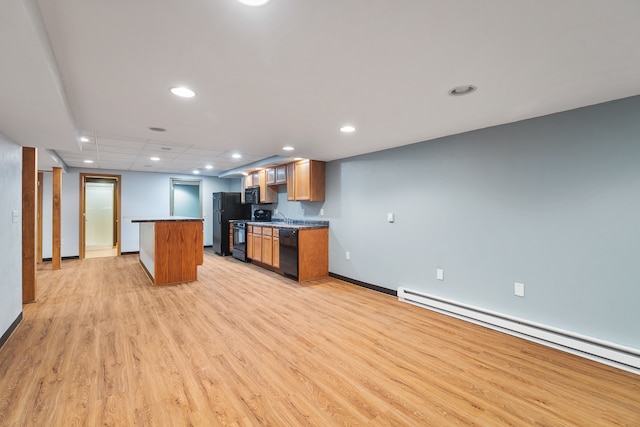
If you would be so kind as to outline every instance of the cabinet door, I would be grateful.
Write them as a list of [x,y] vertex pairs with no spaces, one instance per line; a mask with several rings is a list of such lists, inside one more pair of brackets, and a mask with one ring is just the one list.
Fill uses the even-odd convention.
[[252,260],[259,261],[257,262],[262,262],[262,235],[260,234],[254,233],[253,236],[253,255]]
[[287,177],[286,183],[287,181],[287,201],[295,201],[295,187],[294,166],[294,162],[286,165],[287,171]]
[[267,174],[266,170],[262,170],[258,172],[260,191],[260,203],[273,203],[277,202],[277,189],[273,187],[269,187],[267,184],[267,180],[266,176]]
[[233,223],[229,223],[229,252],[232,253],[233,251]]
[[[273,241],[272,260],[272,266],[278,268],[279,268],[280,253],[279,250],[279,239],[278,235],[274,234],[272,241]],[[277,233],[277,229],[276,232]]]
[[272,185],[276,183],[276,173],[274,168],[267,168],[266,171],[266,184],[268,185]]
[[294,170],[294,196],[295,200],[302,200],[300,201],[310,200],[311,196],[310,191],[311,191],[310,182],[310,165],[309,160],[304,160],[295,163]]
[[272,236],[268,235],[262,235],[262,262],[265,264],[272,265],[273,259],[272,260],[273,251]]
[[260,179],[259,172],[254,172],[250,174],[251,182],[251,186],[254,187],[259,186],[260,184]]
[[249,259],[253,259],[253,238],[254,234],[251,232],[247,232],[246,237],[246,257]]
[[285,165],[281,165],[283,166],[278,166],[275,170],[275,180],[276,184],[285,184],[287,181],[287,175],[286,170],[287,172],[287,166]]

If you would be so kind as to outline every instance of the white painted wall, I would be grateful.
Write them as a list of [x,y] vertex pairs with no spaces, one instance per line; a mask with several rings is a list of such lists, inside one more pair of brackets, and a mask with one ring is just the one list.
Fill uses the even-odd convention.
[[[22,311],[22,205],[22,176],[22,148],[8,141],[0,135],[0,182],[2,186],[0,193],[0,271],[2,276],[0,280],[0,337],[4,334]],[[13,211],[17,211],[18,216],[14,219]]]
[[[168,216],[170,211],[170,178],[194,179],[193,175],[185,175],[120,171],[111,171],[71,168],[68,173],[62,173],[62,231],[62,257],[79,256],[79,173],[95,173],[121,175],[121,208],[122,212],[121,233],[121,252],[135,252],[139,250],[139,226],[125,220],[130,217]],[[207,246],[212,244],[212,193],[222,191],[240,191],[240,179],[225,179],[214,177],[197,177],[203,180],[204,241]],[[43,258],[51,258],[51,204],[52,185],[50,173],[45,173],[43,189]]]

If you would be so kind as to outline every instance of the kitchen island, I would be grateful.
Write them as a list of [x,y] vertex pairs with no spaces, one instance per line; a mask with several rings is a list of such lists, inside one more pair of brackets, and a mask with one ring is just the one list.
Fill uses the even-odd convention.
[[165,285],[197,280],[197,266],[203,264],[204,258],[203,219],[198,218],[170,216],[169,217],[147,218],[136,218],[130,219],[131,222],[140,224],[139,243],[140,262],[151,279],[154,285]]

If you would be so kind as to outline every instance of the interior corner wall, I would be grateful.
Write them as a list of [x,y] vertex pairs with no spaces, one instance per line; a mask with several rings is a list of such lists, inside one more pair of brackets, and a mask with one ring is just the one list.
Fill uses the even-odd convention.
[[[194,180],[194,175],[186,175],[108,170],[82,169],[70,168],[68,173],[62,175],[62,257],[75,257],[79,255],[79,185],[80,173],[93,173],[121,175],[121,252],[137,252],[139,248],[139,225],[125,220],[134,217],[161,217],[168,216],[170,212],[170,178]],[[213,192],[228,191],[240,179],[227,179],[203,176],[197,178],[202,180],[204,228],[204,246],[212,245],[212,221],[213,215],[212,196]],[[51,203],[51,174],[47,172],[44,176],[43,191],[43,258],[51,258]]]
[[[640,308],[640,272],[638,265],[640,246],[640,97],[634,97],[332,162],[327,165],[325,216],[330,222],[330,272],[394,290],[400,286],[626,346],[640,349]],[[525,283],[525,298],[514,296],[514,282]],[[436,280],[436,268],[444,268],[444,281]],[[395,222],[387,223],[387,213],[395,213]]]
[[[2,272],[2,280],[0,280],[0,337],[4,334],[21,313],[22,309],[22,223],[21,215],[22,209],[22,147],[7,141],[0,136],[0,178],[3,188],[0,194],[0,251],[0,272]],[[14,221],[14,210],[18,215]]]

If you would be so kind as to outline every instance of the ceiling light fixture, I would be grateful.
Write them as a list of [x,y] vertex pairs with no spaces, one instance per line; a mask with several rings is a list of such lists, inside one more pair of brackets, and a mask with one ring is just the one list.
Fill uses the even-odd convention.
[[153,161],[158,161],[161,159],[158,157],[150,157],[150,160]]
[[213,168],[213,166],[209,164],[204,167],[208,170],[214,169]]
[[200,174],[200,171],[196,169],[191,172],[194,174]]
[[188,88],[184,87],[174,87],[169,90],[176,96],[187,98],[190,98],[195,96],[195,92]]
[[448,94],[452,96],[457,96],[466,95],[471,93],[477,90],[477,87],[473,85],[465,85],[461,86],[458,86],[453,88],[449,90]]
[[351,133],[355,131],[356,130],[354,126],[348,125],[346,125],[340,128],[340,130],[341,132],[346,133]]
[[233,155],[232,153],[232,158],[237,159],[243,158],[242,157],[242,155],[238,153],[234,153]]
[[284,146],[282,149],[285,151],[293,151],[294,149],[294,147],[290,146]]
[[91,164],[95,162],[92,160],[87,160],[89,159],[82,161],[87,164]]
[[89,142],[89,138],[83,136],[83,137],[80,138],[81,142],[85,142],[83,143]]
[[253,7],[260,6],[261,6],[269,2],[271,0],[237,0],[241,3],[250,6],[255,6]]

